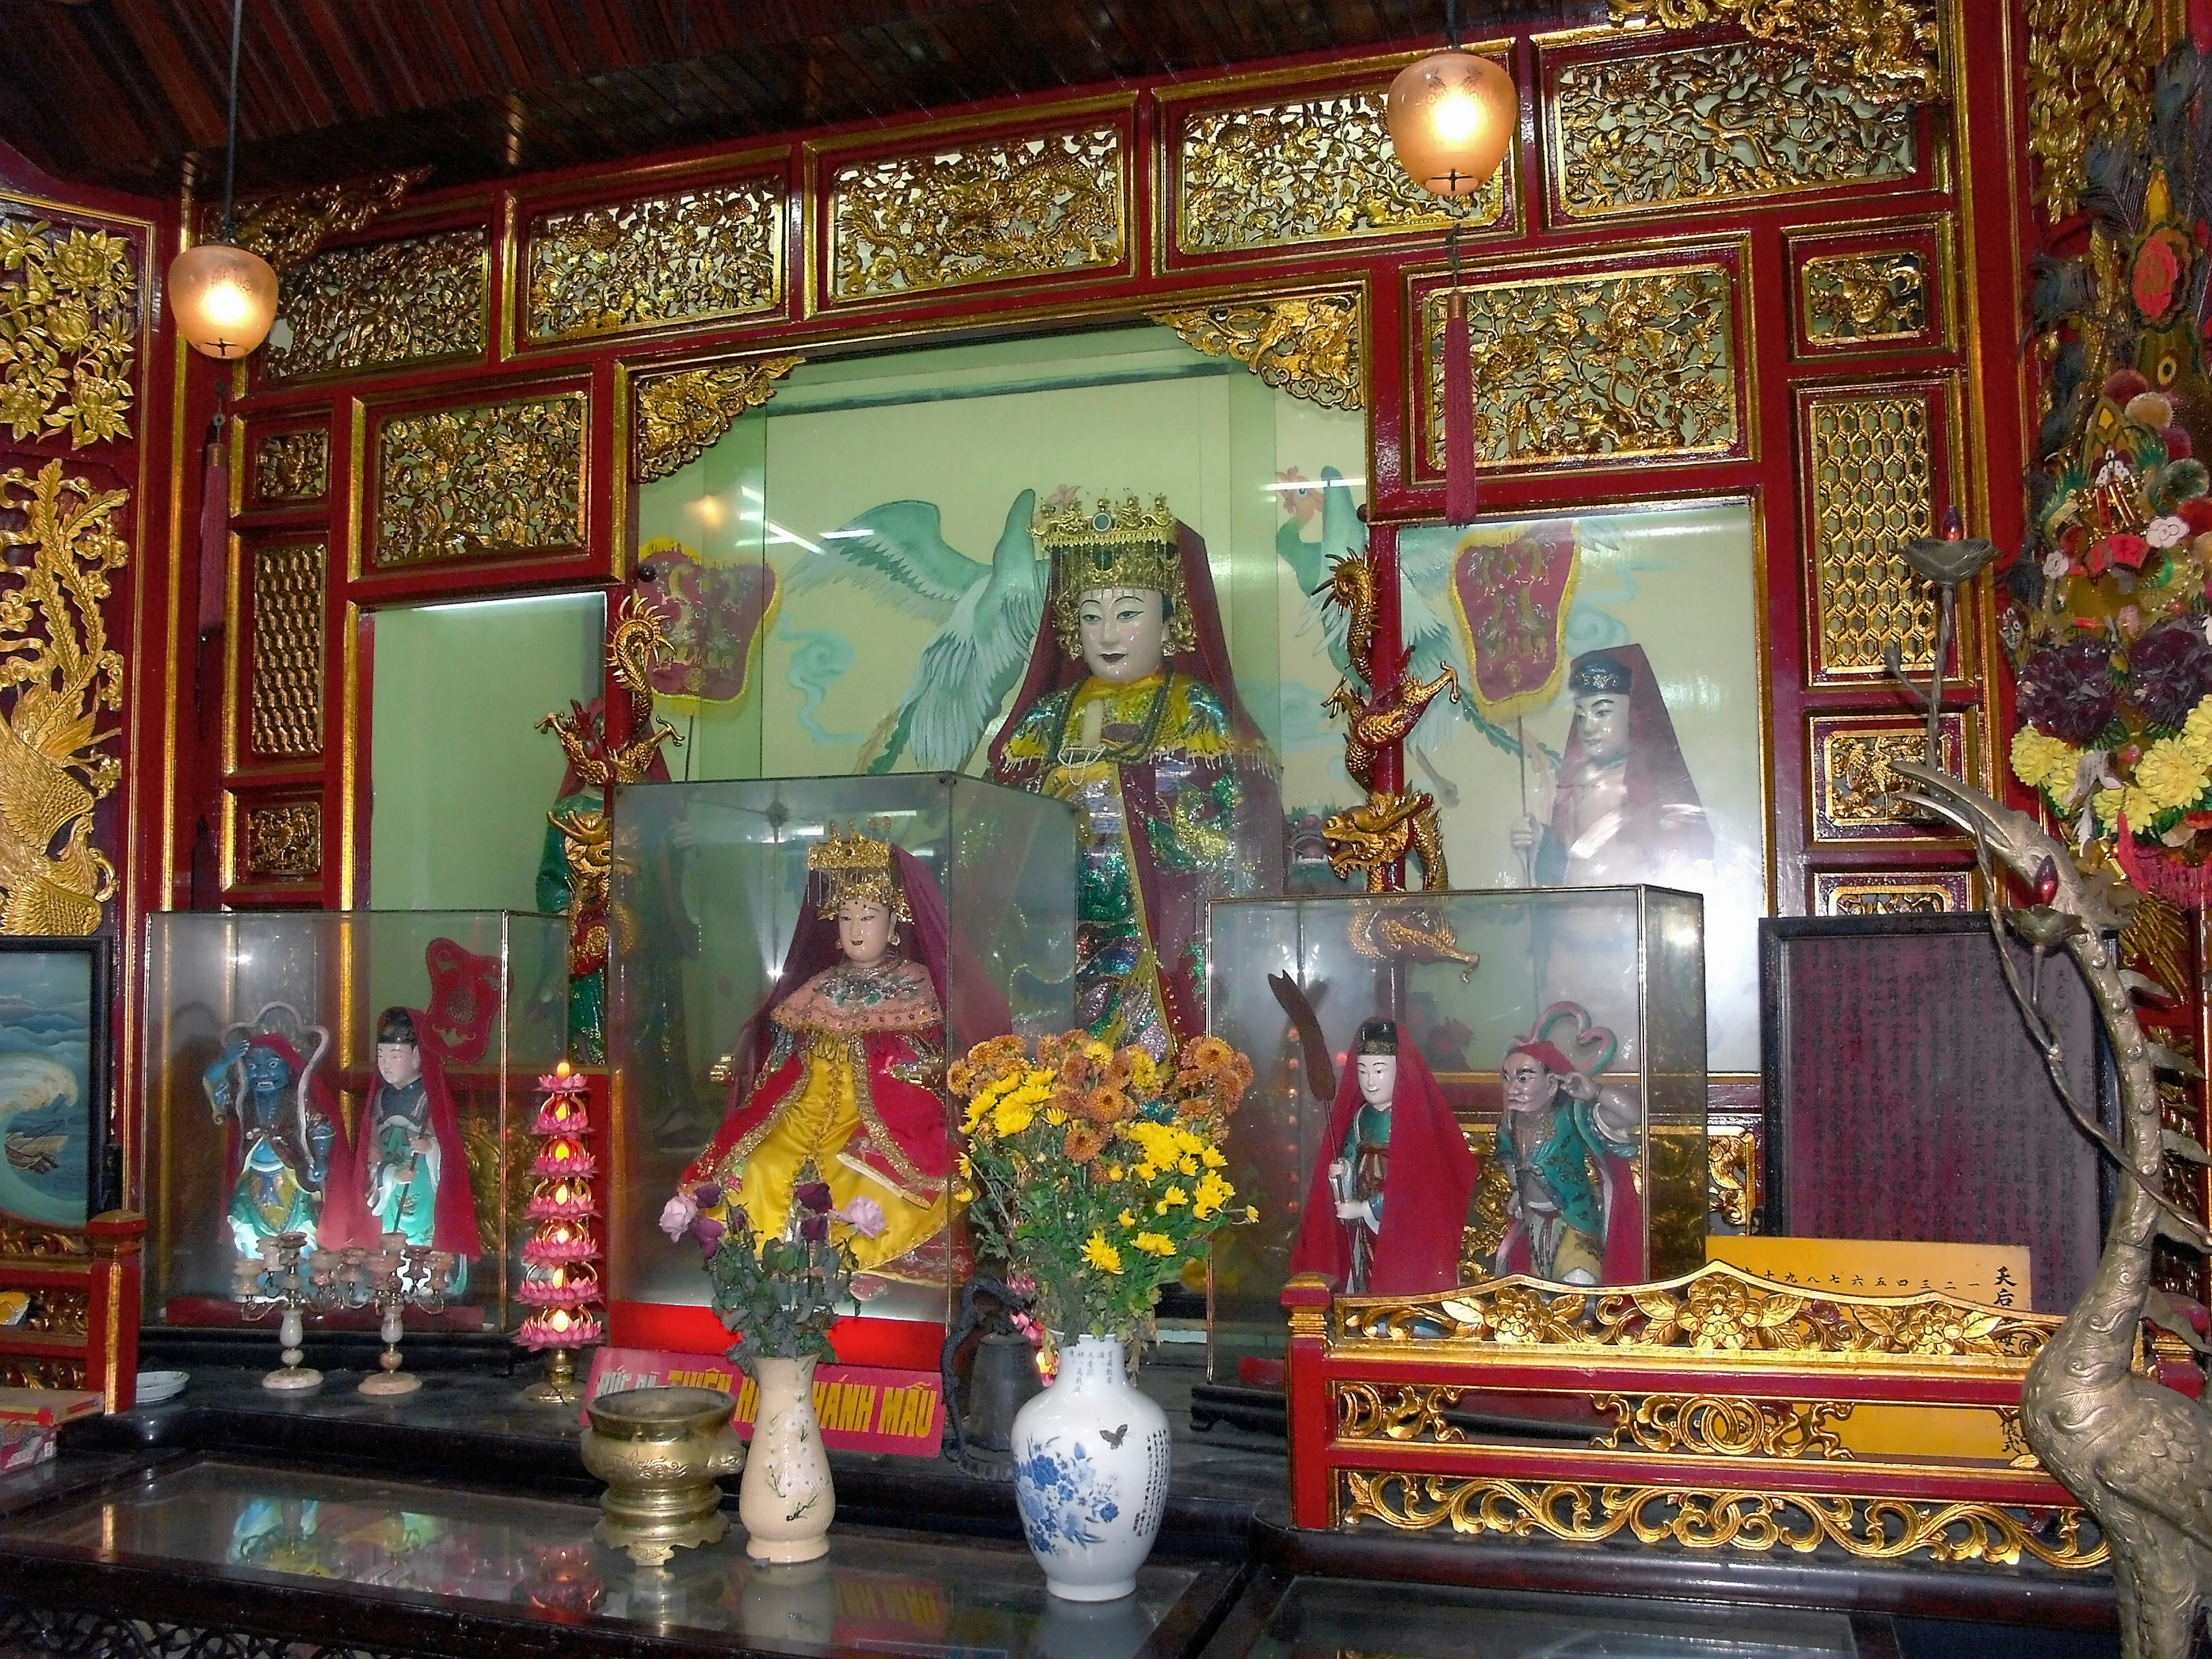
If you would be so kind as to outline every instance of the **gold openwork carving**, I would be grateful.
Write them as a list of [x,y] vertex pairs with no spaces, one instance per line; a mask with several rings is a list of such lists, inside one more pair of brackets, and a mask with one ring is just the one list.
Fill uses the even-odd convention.
[[1826,872],[1814,877],[1814,914],[1822,915],[1850,916],[1948,913],[1968,908],[1967,878],[1964,872]]
[[[1589,459],[1692,455],[1727,452],[1739,441],[1735,312],[1729,273],[1715,264],[1614,275],[1476,284],[1463,289],[1478,394],[1474,427],[1477,455],[1485,465],[1527,465]],[[1447,294],[1437,290],[1424,297],[1428,461],[1436,473],[1443,469],[1443,364]]]
[[1438,198],[1418,188],[1397,162],[1384,121],[1384,100],[1380,92],[1356,91],[1306,99],[1193,113],[1181,127],[1176,152],[1177,250],[1184,253],[1217,253],[1307,246],[1312,243],[1496,225],[1508,218],[1510,162],[1471,197]]
[[86,1257],[91,1253],[88,1236],[81,1233],[72,1234],[32,1225],[11,1223],[0,1225],[0,1258]]
[[1449,1385],[1382,1385],[1351,1382],[1335,1386],[1339,1439],[1382,1439],[1401,1443],[1421,1442],[1444,1443],[1465,1442],[1464,1431],[1447,1421],[1445,1413],[1457,1403],[1464,1389]]
[[1650,26],[1682,30],[1717,23],[1735,23],[1760,40],[1811,51],[1815,70],[1826,82],[1847,88],[1873,103],[1935,101],[1942,97],[1939,58],[1941,34],[1930,7],[1922,0],[1610,0],[1611,18],[1617,27]]
[[[427,166],[348,183],[324,185],[241,204],[234,237],[235,243],[261,255],[281,273],[312,256],[328,236],[360,231],[381,213],[398,210],[410,190],[431,173]],[[203,240],[221,234],[220,206],[210,204],[201,217]]]
[[530,232],[528,333],[533,340],[562,339],[776,309],[782,302],[785,188],[780,179],[766,179],[544,215],[533,221]]
[[1175,330],[1192,347],[1211,356],[1226,356],[1246,366],[1267,384],[1325,407],[1355,410],[1364,406],[1361,382],[1361,307],[1356,293],[1340,293],[1226,304],[1155,313],[1155,320]]
[[1571,64],[1559,69],[1553,83],[1553,191],[1563,210],[1573,218],[1648,212],[1687,204],[1747,200],[1816,189],[1908,179],[1916,168],[1916,117],[1907,103],[1875,104],[1822,77],[1813,56],[1753,42]]
[[256,440],[253,461],[254,497],[258,504],[283,504],[321,501],[328,493],[329,439],[326,430],[313,428],[264,435]]
[[270,383],[482,354],[486,342],[487,234],[482,228],[465,228],[422,237],[325,251],[282,274],[277,324],[263,351],[262,375]]
[[839,167],[834,174],[829,206],[830,298],[849,301],[1117,264],[1125,252],[1125,156],[1119,127],[1105,125],[1085,131],[1000,142],[981,142],[932,155],[884,158]]
[[381,567],[580,547],[585,539],[582,516],[586,396],[580,392],[394,417],[384,424],[379,434],[374,562]]
[[2106,138],[2124,148],[2142,138],[2153,108],[2152,82],[2158,65],[2176,37],[2169,21],[2175,10],[2156,0],[2028,0],[2027,9],[2028,148],[2039,165],[2038,193],[2045,217],[2055,222],[2074,213],[2087,181],[2084,162],[2091,143]]
[[243,815],[242,870],[248,879],[306,879],[319,875],[322,863],[322,813],[320,801],[307,799],[250,807]]
[[255,550],[252,574],[253,646],[249,696],[249,740],[255,755],[268,758],[296,758],[319,756],[323,743],[325,595],[328,553],[321,542],[264,544]]
[[720,439],[739,416],[769,401],[776,382],[804,362],[799,356],[782,356],[750,362],[687,370],[647,379],[637,393],[638,433],[635,472],[641,482],[666,477],[695,460]]
[[85,1388],[87,1368],[85,1360],[74,1358],[23,1358],[0,1360],[0,1386],[14,1388],[43,1388],[79,1389]]
[[73,447],[129,438],[130,371],[138,334],[137,287],[131,243],[123,236],[8,215],[0,198],[0,422],[15,440],[66,431]]
[[1912,573],[1897,551],[1904,539],[1933,534],[1934,458],[1929,397],[1911,395],[1816,397],[1805,404],[1818,631],[1815,666],[1820,678],[1868,678],[1882,674],[1885,648],[1894,645],[1907,672],[1923,672],[1932,666],[1937,611],[1932,589]]
[[1728,1395],[1660,1394],[1632,1399],[1609,1393],[1591,1395],[1593,1407],[1616,1415],[1615,1427],[1591,1442],[1595,1449],[1621,1450],[1629,1446],[1655,1453],[1849,1461],[1852,1456],[1829,1425],[1852,1413],[1850,1402],[1759,1400]]
[[1734,1133],[1709,1132],[1706,1143],[1710,1209],[1741,1232],[1752,1231],[1758,1211],[1759,1196],[1759,1148],[1757,1131],[1746,1130]]
[[[1899,762],[1919,762],[1925,757],[1925,726],[1907,721],[1869,721],[1846,718],[1813,721],[1817,750],[1812,817],[1815,841],[1847,841],[1875,838],[1927,838],[1932,832],[1929,823],[1896,808],[1892,797],[1907,786],[1894,769]],[[1939,735],[1943,768],[1955,774],[1961,770],[1966,717],[1960,713],[1947,713],[1941,717]]]
[[100,927],[103,905],[115,890],[115,872],[91,842],[94,810],[120,779],[121,762],[106,750],[118,728],[102,716],[120,713],[124,699],[124,661],[107,643],[101,604],[112,592],[111,574],[126,565],[129,553],[113,523],[128,500],[127,489],[97,491],[83,478],[66,478],[57,459],[33,476],[18,468],[0,475],[0,550],[9,550],[0,594],[0,933],[89,935]]
[[1982,1357],[2014,1362],[2034,1357],[2058,1322],[2057,1317],[1983,1308],[1931,1291],[1899,1298],[1782,1288],[1722,1263],[1712,1263],[1680,1279],[1617,1290],[1570,1291],[1517,1276],[1419,1298],[1340,1298],[1334,1306],[1338,1340],[1425,1345],[1473,1341],[1511,1347],[1787,1353],[1795,1364],[1825,1355],[1861,1359],[1872,1355]]
[[1825,347],[1915,338],[1929,331],[1927,272],[1922,254],[1911,251],[1811,258],[1802,267],[1804,338],[1812,345]]
[[1808,1554],[1829,1543],[1859,1559],[1885,1560],[1922,1555],[1940,1562],[1982,1562],[2014,1566],[2027,1557],[2055,1568],[2083,1569],[2103,1565],[2108,1550],[2083,1511],[2070,1507],[2045,1513],[1973,1503],[1923,1504],[1891,1498],[1859,1498],[1800,1493],[1528,1482],[1487,1477],[1340,1470],[1335,1498],[1340,1520],[1347,1524],[1370,1518],[1399,1531],[1422,1532],[1445,1526],[1458,1534],[1525,1538],[1537,1534],[1572,1542],[1601,1542],[1625,1534],[1642,1545]]
[[87,1334],[89,1297],[88,1291],[47,1288],[30,1291],[30,1304],[20,1325],[23,1329],[47,1334],[81,1337]]

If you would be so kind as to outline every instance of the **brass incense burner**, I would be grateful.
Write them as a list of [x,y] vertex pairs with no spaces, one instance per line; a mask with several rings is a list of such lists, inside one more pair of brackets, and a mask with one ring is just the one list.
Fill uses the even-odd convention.
[[587,1470],[607,1483],[594,1539],[627,1552],[640,1567],[659,1567],[678,1548],[716,1543],[730,1530],[716,1480],[742,1470],[745,1449],[729,1425],[736,1404],[731,1395],[696,1387],[657,1387],[608,1394],[586,1405],[590,1425],[581,1437],[580,1450]]

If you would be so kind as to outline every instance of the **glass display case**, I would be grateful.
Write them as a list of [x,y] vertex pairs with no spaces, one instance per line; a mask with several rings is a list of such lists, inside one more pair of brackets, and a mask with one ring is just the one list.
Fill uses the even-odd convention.
[[148,1317],[175,1324],[238,1323],[272,1240],[298,1231],[311,1249],[371,1248],[387,1234],[453,1258],[443,1312],[409,1311],[410,1324],[465,1330],[515,1324],[535,1080],[565,1053],[567,926],[560,917],[498,911],[159,913],[148,918],[147,1121],[154,1127],[146,1177],[149,1235],[144,1280]]
[[1252,1057],[1257,1081],[1231,1126],[1228,1173],[1261,1218],[1216,1241],[1210,1296],[1211,1357],[1218,1376],[1247,1356],[1279,1358],[1284,1322],[1278,1294],[1292,1272],[1323,1272],[1347,1292],[1415,1294],[1504,1272],[1577,1284],[1633,1282],[1689,1271],[1704,1262],[1706,1054],[1702,902],[1697,895],[1640,885],[1221,901],[1211,908],[1208,1028]]
[[[807,1047],[803,1072],[793,1074],[780,1041],[811,1029],[769,1018],[812,1006],[822,973],[845,971],[835,915],[823,915],[834,863],[889,847],[897,914],[890,945],[923,1003],[935,998],[942,1029],[861,1009],[828,1022],[858,1044],[840,1049],[855,1073],[849,1138],[832,1125],[806,1147],[790,1146],[786,1188],[808,1158],[845,1204],[843,1183],[880,1201],[890,1219],[855,1287],[870,1317],[944,1322],[951,1288],[966,1273],[963,1234],[924,1216],[950,1172],[930,1168],[956,1127],[933,1060],[1009,1030],[1030,1038],[1073,1025],[1077,821],[1068,804],[948,773],[636,785],[619,790],[614,810],[608,1046],[617,1171],[611,1202],[610,1297],[620,1339],[634,1307],[702,1308],[708,1286],[694,1244],[672,1245],[656,1226],[664,1204],[693,1162],[765,1182],[793,1113],[836,1066]],[[661,1320],[655,1346],[716,1337],[719,1326]],[[847,1085],[830,1081],[820,1107],[836,1115]],[[757,1120],[762,1135],[720,1132]]]

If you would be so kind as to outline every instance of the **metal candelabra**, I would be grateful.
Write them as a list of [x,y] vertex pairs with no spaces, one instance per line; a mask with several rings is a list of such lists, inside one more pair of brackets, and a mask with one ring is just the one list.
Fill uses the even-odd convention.
[[315,1304],[306,1234],[290,1231],[259,1241],[260,1267],[256,1270],[249,1261],[240,1261],[241,1304],[249,1316],[258,1317],[273,1310],[281,1310],[280,1335],[282,1366],[265,1374],[262,1386],[276,1391],[298,1391],[319,1387],[322,1380],[321,1372],[302,1366],[304,1331],[302,1309]]
[[359,1391],[373,1396],[398,1396],[420,1389],[421,1378],[403,1370],[399,1343],[404,1334],[404,1310],[410,1304],[433,1314],[441,1311],[454,1278],[455,1259],[450,1253],[406,1243],[403,1234],[385,1233],[378,1248],[314,1252],[310,1259],[312,1304],[359,1310],[374,1305],[380,1313],[380,1334],[386,1346],[379,1362],[380,1370],[364,1379]]

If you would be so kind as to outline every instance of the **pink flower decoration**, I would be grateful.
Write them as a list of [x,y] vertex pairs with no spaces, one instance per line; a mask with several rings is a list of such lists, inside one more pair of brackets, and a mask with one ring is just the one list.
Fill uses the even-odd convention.
[[844,1208],[831,1212],[834,1215],[868,1238],[873,1239],[882,1235],[887,1225],[887,1219],[882,1208],[875,1200],[865,1195],[858,1195]]
[[657,1224],[672,1243],[680,1241],[691,1228],[698,1215],[698,1206],[689,1194],[680,1192],[668,1200]]

